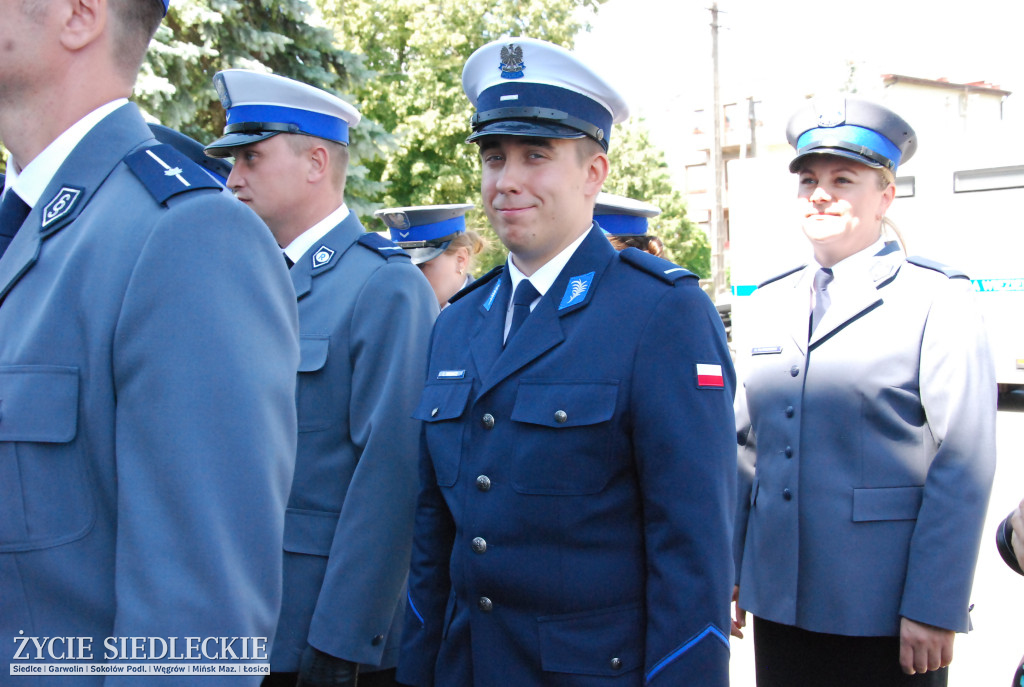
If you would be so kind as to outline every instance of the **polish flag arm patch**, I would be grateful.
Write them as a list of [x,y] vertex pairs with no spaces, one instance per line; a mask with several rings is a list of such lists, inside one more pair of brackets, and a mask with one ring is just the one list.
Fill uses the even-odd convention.
[[701,364],[696,364],[697,384],[698,388],[724,388],[724,379],[721,365],[715,364]]

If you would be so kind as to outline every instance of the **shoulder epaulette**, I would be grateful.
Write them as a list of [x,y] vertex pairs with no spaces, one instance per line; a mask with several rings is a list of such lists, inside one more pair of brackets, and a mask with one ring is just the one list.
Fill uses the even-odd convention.
[[920,256],[911,256],[906,258],[906,261],[917,266],[936,271],[951,279],[959,278],[962,279],[970,279],[965,273],[943,264]]
[[409,255],[403,249],[387,239],[376,233],[370,232],[366,232],[361,235],[357,242],[364,247],[376,253],[389,260],[395,258],[409,260]]
[[201,167],[169,145],[160,144],[133,152],[124,159],[126,164],[155,199],[160,203],[165,203],[171,198],[179,194],[202,189],[211,189],[222,190],[223,186],[219,184]]
[[770,278],[760,283],[757,288],[760,288],[791,275],[805,268],[807,264],[802,264]]
[[653,275],[668,283],[673,283],[683,278],[689,277],[698,278],[694,273],[669,261],[636,248],[630,247],[619,252],[620,259],[643,272]]
[[463,288],[450,298],[448,302],[453,303],[492,280],[501,273],[503,269],[503,265],[499,265],[490,271]]

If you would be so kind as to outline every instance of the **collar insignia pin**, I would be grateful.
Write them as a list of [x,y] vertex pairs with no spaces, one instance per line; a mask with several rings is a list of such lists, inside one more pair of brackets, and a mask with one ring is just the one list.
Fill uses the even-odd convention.
[[315,269],[323,266],[329,263],[336,252],[325,245],[321,245],[312,256],[312,267]]
[[589,289],[595,275],[595,271],[586,274],[577,276],[570,279],[563,297],[559,306],[559,310],[575,305],[583,301]]
[[69,214],[74,208],[80,198],[82,193],[82,189],[65,186],[63,186],[44,208],[42,215],[42,226],[43,230],[56,221]]

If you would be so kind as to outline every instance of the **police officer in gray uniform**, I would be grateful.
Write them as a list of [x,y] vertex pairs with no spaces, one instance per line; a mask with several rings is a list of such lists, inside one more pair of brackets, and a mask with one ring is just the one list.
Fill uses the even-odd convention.
[[298,445],[295,475],[286,516],[284,544],[284,600],[272,655],[270,684],[353,685],[357,677],[360,685],[390,685],[397,659],[398,625],[404,610],[404,588],[411,546],[419,425],[412,417],[437,304],[427,281],[402,250],[377,234],[368,234],[344,202],[348,129],[360,120],[356,109],[336,96],[284,77],[242,70],[226,70],[214,79],[228,116],[224,136],[207,147],[208,154],[236,158],[227,186],[266,221],[288,261],[298,303],[302,357],[298,369]]
[[[10,151],[0,216],[13,240],[0,260],[0,637],[7,648],[0,663],[0,681],[27,686],[55,682],[50,676],[10,675],[18,638],[74,637],[82,642],[51,644],[43,659],[65,656],[65,663],[104,662],[107,638],[176,640],[179,651],[189,638],[273,638],[281,597],[280,543],[295,451],[294,369],[299,359],[296,305],[286,271],[266,226],[196,164],[154,139],[137,108],[127,100],[150,39],[166,9],[166,1],[136,0],[101,3],[51,1],[6,3],[0,27],[0,137]],[[90,671],[56,680],[65,685],[103,685],[105,674]],[[204,676],[203,684],[255,684],[257,676]],[[149,641],[141,652],[114,640],[114,662],[140,653],[152,657]],[[195,685],[195,676],[167,675],[158,681],[166,685]]]
[[885,106],[855,98],[813,102],[791,117],[787,134],[797,153],[789,169],[797,174],[802,227],[813,249],[814,262],[764,283],[754,294],[756,319],[738,346],[737,424],[740,447],[740,491],[735,544],[740,569],[737,626],[743,625],[744,608],[755,615],[755,648],[759,686],[945,684],[955,633],[969,630],[969,597],[995,463],[996,389],[993,364],[970,281],[956,270],[903,254],[897,243],[883,240],[883,219],[894,197],[894,172],[916,151],[916,135],[908,123]]

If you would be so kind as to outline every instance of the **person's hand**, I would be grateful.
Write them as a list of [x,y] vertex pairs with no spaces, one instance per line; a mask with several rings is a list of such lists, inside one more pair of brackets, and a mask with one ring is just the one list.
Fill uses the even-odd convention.
[[1019,565],[1024,571],[1024,500],[1022,500],[1015,511],[1011,514],[1010,519],[1012,527],[1012,531],[1011,542]]
[[350,661],[332,656],[307,645],[300,660],[300,667],[296,687],[355,687],[358,673],[358,664]]
[[949,665],[953,657],[953,644],[955,635],[953,631],[917,622],[904,617],[901,621],[900,630],[900,664],[904,673],[910,675],[936,670]]
[[735,637],[742,639],[744,636],[742,630],[746,625],[746,611],[740,607],[738,602],[739,586],[735,585],[733,592],[732,599],[734,606],[734,616],[731,623],[730,634]]

